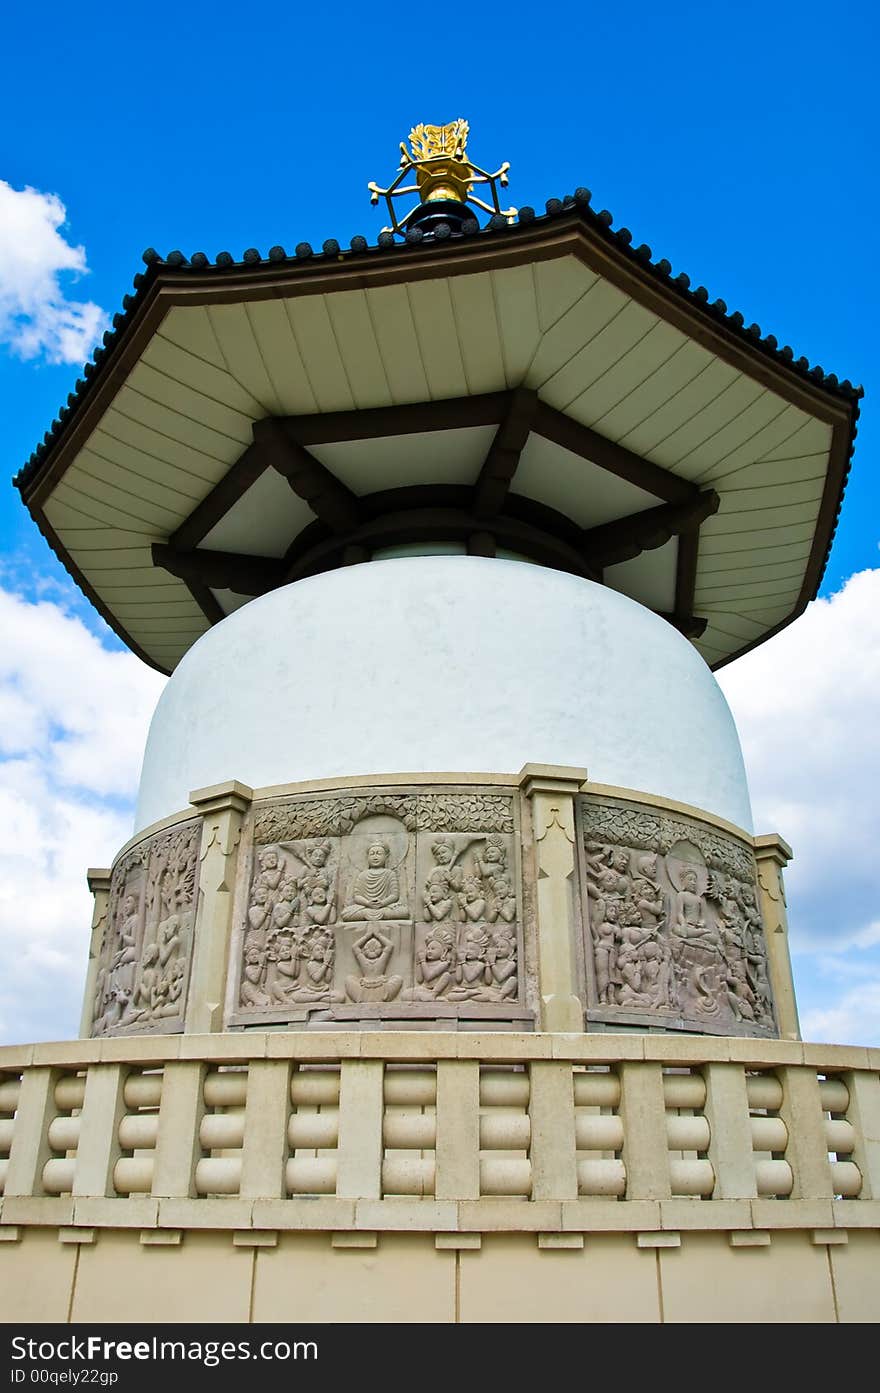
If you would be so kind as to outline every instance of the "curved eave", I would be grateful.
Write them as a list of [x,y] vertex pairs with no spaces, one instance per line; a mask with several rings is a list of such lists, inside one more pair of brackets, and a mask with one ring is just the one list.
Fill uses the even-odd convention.
[[[612,233],[606,216],[574,204],[551,209],[546,217],[511,225],[494,225],[475,237],[370,248],[359,245],[344,254],[332,243],[321,257],[299,248],[296,257],[262,261],[210,266],[151,261],[108,340],[44,444],[15,480],[27,506],[63,564],[120,638],[146,661],[165,672],[174,664],[127,630],[132,627],[100,593],[100,583],[85,575],[61,532],[46,515],[45,506],[104,417],[169,314],[176,309],[284,301],[368,291],[501,272],[570,258],[678,334],[831,432],[811,543],[796,597],[786,594],[783,614],[772,583],[759,621],[730,619],[720,610],[731,651],[698,643],[710,665],[718,667],[758,644],[797,617],[818,591],[836,526],[852,452],[861,390],[813,368],[752,326],[746,330],[740,315],[729,315],[720,302],[710,305],[706,291],[689,289],[686,276],[673,279],[667,262],[652,263],[647,247],[632,251],[625,233]],[[193,640],[207,624],[184,616]],[[724,531],[724,515],[708,525]],[[719,588],[704,580],[705,596]],[[156,525],[159,539],[173,530]],[[277,413],[264,407],[256,415]]]

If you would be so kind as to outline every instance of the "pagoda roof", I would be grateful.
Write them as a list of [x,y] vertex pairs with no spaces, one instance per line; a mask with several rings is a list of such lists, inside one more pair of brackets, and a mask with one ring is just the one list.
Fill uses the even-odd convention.
[[33,517],[69,573],[123,641],[151,665],[170,672],[198,636],[250,597],[302,576],[422,541],[449,540],[479,554],[517,554],[602,580],[670,618],[715,668],[753,647],[796,618],[817,593],[832,542],[850,463],[862,390],[810,364],[652,255],[579,190],[571,198],[549,201],[542,217],[527,209],[451,235],[353,238],[347,250],[331,238],[318,254],[308,245],[219,256],[144,253],[145,268],[52,428],[14,481]]

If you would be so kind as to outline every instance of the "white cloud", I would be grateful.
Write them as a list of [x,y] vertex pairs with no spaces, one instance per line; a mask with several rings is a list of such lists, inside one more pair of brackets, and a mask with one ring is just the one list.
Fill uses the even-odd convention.
[[0,339],[22,358],[30,359],[43,355],[51,363],[83,363],[108,324],[106,313],[93,301],[69,300],[59,278],[64,273],[77,277],[87,273],[85,248],[69,244],[61,231],[66,219],[66,208],[56,194],[44,193],[29,187],[19,191],[0,180]]
[[[880,724],[877,705],[880,688],[880,569],[855,573],[836,595],[812,603],[799,621],[718,675],[737,722],[749,776],[756,832],[780,831],[796,854],[786,873],[792,948],[803,987],[804,1034],[856,1043],[880,1043],[880,965],[875,982],[862,952],[880,942],[877,914],[880,901]],[[831,978],[821,970],[822,955],[831,952],[848,967],[849,986],[839,973]]]
[[801,1021],[802,1033],[805,1039],[821,1042],[879,1044],[878,1025],[880,1018],[880,973],[872,979],[846,990],[825,1008],[814,1008],[804,1013]]
[[880,844],[880,722],[877,717],[880,682],[880,569],[855,573],[837,594],[811,604],[802,619],[718,675],[737,723],[748,770],[756,831],[779,831],[796,851],[786,881],[798,902],[800,943],[813,948],[855,942],[876,917],[879,882],[877,849]]
[[0,711],[9,711],[10,719],[4,723],[4,753],[38,757],[54,785],[84,789],[93,794],[131,796],[139,773],[146,724],[165,681],[128,652],[106,650],[83,623],[52,602],[31,603],[0,589],[0,628],[6,640],[0,659]]
[[108,865],[132,831],[132,801],[149,721],[164,680],[129,653],[107,650],[83,624],[54,602],[29,603],[6,590],[0,590],[0,630],[5,638],[0,654],[0,823],[8,832],[0,847],[0,1040],[67,1039],[77,1034],[91,918],[91,899],[84,876],[89,865]]

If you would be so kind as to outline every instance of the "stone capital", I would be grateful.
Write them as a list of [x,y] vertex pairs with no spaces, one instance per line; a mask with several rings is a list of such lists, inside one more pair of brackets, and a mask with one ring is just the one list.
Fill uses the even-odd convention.
[[517,776],[525,797],[530,799],[537,794],[563,793],[573,797],[587,780],[587,769],[569,766],[534,763],[526,763]]
[[237,780],[232,780],[195,790],[189,794],[189,801],[203,816],[217,812],[230,810],[244,814],[248,809],[253,798],[253,789]]
[[109,892],[112,874],[111,868],[88,868],[86,875],[88,887],[93,895]]
[[781,868],[785,867],[793,857],[793,852],[791,847],[779,833],[769,833],[754,838],[754,850],[757,861],[772,860]]

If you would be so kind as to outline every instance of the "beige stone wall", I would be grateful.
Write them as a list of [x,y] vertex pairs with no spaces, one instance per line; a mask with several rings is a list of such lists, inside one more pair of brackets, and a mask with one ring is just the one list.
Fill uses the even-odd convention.
[[268,1320],[284,1318],[293,1297],[302,1320],[465,1321],[639,1321],[876,1320],[880,1315],[880,1051],[796,1042],[644,1035],[425,1032],[229,1033],[0,1048],[0,1276],[6,1320]]
[[342,1247],[325,1233],[286,1233],[266,1246],[244,1244],[223,1233],[190,1231],[157,1245],[135,1230],[85,1231],[72,1243],[68,1231],[29,1229],[18,1242],[0,1243],[0,1288],[4,1290],[3,1319],[7,1322],[263,1322],[288,1320],[293,1310],[299,1322],[683,1323],[872,1322],[880,1321],[880,1236],[876,1231],[854,1232],[843,1242],[816,1241],[807,1231],[779,1231],[769,1241],[734,1247],[725,1232],[685,1233],[674,1246],[640,1246],[634,1234],[593,1234],[563,1247],[531,1234],[491,1233],[440,1246],[431,1234],[390,1233]]

